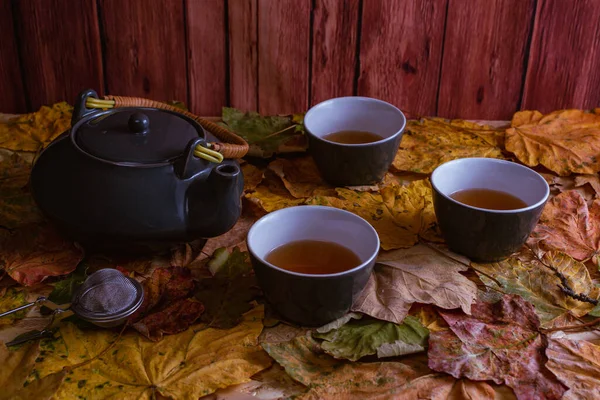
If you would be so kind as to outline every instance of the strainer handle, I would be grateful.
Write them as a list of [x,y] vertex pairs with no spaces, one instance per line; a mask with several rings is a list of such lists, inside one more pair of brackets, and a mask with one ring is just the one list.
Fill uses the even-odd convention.
[[61,308],[51,302],[45,297],[43,296],[39,296],[35,301],[5,312],[1,313],[0,314],[0,318],[9,315],[23,310],[36,305],[45,305],[53,310],[55,310],[59,308]]

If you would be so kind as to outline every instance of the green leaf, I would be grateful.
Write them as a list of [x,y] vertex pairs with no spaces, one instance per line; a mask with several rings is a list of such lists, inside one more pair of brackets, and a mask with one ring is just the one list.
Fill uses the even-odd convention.
[[84,282],[87,277],[87,269],[88,267],[85,261],[79,263],[76,269],[66,278],[56,283],[53,290],[48,297],[49,300],[58,305],[71,303],[73,294],[77,289]]
[[321,345],[325,352],[336,358],[355,361],[365,356],[376,354],[379,358],[396,356],[416,353],[424,350],[428,339],[429,332],[415,317],[407,316],[401,325],[368,317],[351,321],[337,329],[324,333],[314,332],[313,337],[325,340]]
[[226,260],[222,263],[222,251],[216,252],[222,264],[215,272],[215,277],[200,280],[198,284],[198,290],[195,297],[204,304],[205,310],[201,317],[201,321],[207,323],[209,327],[225,329],[235,327],[241,320],[243,314],[252,308],[251,301],[258,297],[261,292],[252,272],[252,268],[247,252],[241,252],[236,246]]
[[267,158],[272,156],[274,153],[294,151],[306,151],[306,141],[303,134],[302,122],[303,116],[299,114],[291,116],[262,116],[256,112],[244,112],[234,108],[223,107],[222,112],[222,119],[225,127],[231,130],[246,140],[251,148],[249,154]]

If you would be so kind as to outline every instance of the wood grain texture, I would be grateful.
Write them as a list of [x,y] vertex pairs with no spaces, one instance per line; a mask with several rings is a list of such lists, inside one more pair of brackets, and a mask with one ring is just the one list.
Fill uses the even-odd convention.
[[13,3],[19,23],[16,27],[18,31],[20,40],[22,65],[26,91],[32,110],[37,110],[40,106],[60,101],[66,101],[72,104],[80,91],[89,87],[100,93],[103,93],[103,75],[101,57],[101,50],[96,3],[92,1],[46,0],[20,0]]
[[225,0],[187,0],[186,8],[188,72],[189,98],[189,109],[193,112],[200,115],[221,115],[222,107],[227,105],[227,65],[225,19]]
[[258,100],[259,112],[264,114],[305,112],[308,106],[309,44],[310,16],[311,0],[258,0],[258,41],[259,45],[258,60],[259,79],[258,84]]
[[185,44],[185,31],[183,2],[179,0],[100,0],[104,39],[104,58],[105,62],[107,90],[109,94],[127,96],[138,96],[160,101],[178,100],[188,103]]
[[14,30],[10,0],[0,0],[0,101],[0,113],[21,113],[27,111],[25,95],[23,88],[19,57],[18,56],[18,47]]
[[455,118],[510,119],[519,106],[528,41],[531,30],[535,5],[533,0],[489,0],[484,8],[480,2],[460,0],[449,0],[448,8],[437,114],[449,118]]
[[315,3],[313,29],[311,94],[310,105],[335,97],[353,95],[353,90],[357,57],[356,52],[356,45],[358,28],[359,6],[359,0],[317,0]]
[[600,106],[600,2],[596,0],[563,1],[559,0],[538,0],[536,16],[531,44],[529,61],[524,90],[522,109],[534,109],[545,112],[563,108],[588,108]]
[[446,12],[446,0],[368,0],[363,3],[362,30],[360,44],[360,74],[358,82],[358,94],[378,98],[389,102],[400,108],[410,117],[420,115],[434,115],[436,111],[436,100],[442,51],[443,29]]
[[257,0],[230,0],[228,4],[229,34],[230,84],[229,93],[231,106],[246,111],[258,111],[258,33],[257,28],[258,9]]

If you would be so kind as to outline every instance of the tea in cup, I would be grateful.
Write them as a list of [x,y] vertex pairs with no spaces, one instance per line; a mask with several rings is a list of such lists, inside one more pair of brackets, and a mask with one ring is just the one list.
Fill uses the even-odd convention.
[[274,211],[259,219],[250,229],[247,238],[247,245],[255,274],[267,300],[276,312],[288,321],[304,326],[322,326],[342,316],[349,311],[354,301],[367,283],[379,251],[380,242],[377,232],[366,220],[348,211],[326,206],[301,205]]
[[406,118],[398,108],[384,101],[366,97],[351,96],[330,99],[316,105],[309,110],[304,117],[304,124],[309,144],[309,153],[313,158],[324,180],[333,185],[340,186],[370,185],[381,181],[393,161],[398,149],[406,124]]
[[434,208],[440,229],[450,249],[468,257],[473,261],[484,262],[499,261],[506,258],[521,248],[537,224],[550,193],[549,186],[545,179],[532,169],[514,162],[490,158],[463,158],[444,163],[435,169],[431,177]]

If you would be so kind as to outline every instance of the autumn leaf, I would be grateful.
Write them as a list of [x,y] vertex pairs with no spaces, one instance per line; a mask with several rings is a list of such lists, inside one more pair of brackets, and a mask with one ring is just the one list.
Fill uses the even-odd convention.
[[291,159],[277,159],[271,162],[268,167],[271,170],[281,179],[284,185],[293,197],[298,198],[306,198],[315,195],[321,195],[326,196],[335,194],[334,188],[323,180],[312,157],[310,156],[304,156]]
[[538,247],[543,251],[558,250],[566,253],[579,261],[594,257],[600,250],[600,200],[595,200],[590,207],[578,191],[572,190],[560,194],[549,200],[545,206],[539,221],[527,242],[528,246]]
[[[0,313],[2,313],[16,308],[28,303],[26,292],[22,288],[12,287],[8,287],[4,294],[0,295]],[[14,321],[24,318],[28,310],[23,310],[0,318],[0,328],[14,323]]]
[[563,332],[557,332],[548,339],[548,346],[546,350],[546,354],[548,358],[547,366],[569,390],[565,394],[563,399],[567,400],[576,399],[595,399],[600,398],[600,346],[591,343],[583,340],[572,340],[565,338]]
[[600,291],[594,286],[586,266],[563,253],[553,251],[546,254],[542,260],[523,263],[514,256],[498,263],[470,265],[479,273],[480,280],[487,286],[509,294],[518,294],[535,306],[535,310],[544,328],[550,328],[569,324],[572,320],[571,316],[582,317],[592,310],[593,304],[581,302],[566,295],[560,288],[561,281],[551,268],[561,273],[567,280],[572,289],[577,293],[583,293],[594,299],[599,297]]
[[26,381],[27,377],[31,371],[40,353],[39,342],[33,342],[25,345],[11,351],[2,343],[0,343],[0,373],[0,400],[8,399],[13,400],[29,399],[44,400],[52,398],[62,382],[66,374],[66,371],[58,371],[32,383]]
[[246,162],[241,167],[242,172],[244,180],[244,193],[255,190],[257,186],[261,183],[264,177],[263,174],[263,170],[251,164]]
[[456,378],[466,378],[480,381],[491,380],[498,384],[505,384],[512,388],[519,399],[560,399],[566,389],[545,366],[545,340],[539,332],[539,320],[532,305],[516,295],[504,295],[501,301],[493,304],[481,302],[472,305],[472,317],[458,312],[440,310],[441,315],[449,325],[450,330],[430,333],[428,357],[429,367],[436,371],[448,373]]
[[299,205],[304,203],[305,199],[298,199],[291,196],[279,177],[272,170],[267,170],[264,174],[264,180],[257,186],[255,191],[245,194],[246,198],[257,205],[265,211],[270,212],[283,208]]
[[581,187],[585,185],[589,185],[593,189],[594,193],[594,197],[600,196],[600,178],[597,173],[592,175],[579,175],[574,177],[575,187]]
[[83,251],[71,242],[63,238],[49,225],[28,224],[19,228],[11,235],[4,239],[0,246],[0,264],[13,279],[26,286],[34,285],[43,281],[50,276],[66,275],[74,270],[83,257]]
[[181,332],[193,324],[200,317],[204,310],[203,304],[190,298],[186,299],[179,299],[163,308],[148,315],[133,324],[132,327],[149,339],[153,341],[158,341],[162,340],[164,334],[171,335]]
[[78,265],[75,270],[64,279],[55,283],[52,292],[48,295],[48,300],[58,305],[70,303],[73,298],[73,294],[86,279],[88,275],[87,270],[88,267],[86,262],[82,260]]
[[365,356],[376,354],[378,358],[390,357],[416,353],[425,350],[429,331],[421,325],[417,319],[407,316],[400,325],[367,317],[356,320],[352,320],[336,329],[325,332],[315,331],[312,336],[323,340],[321,346],[325,352],[331,355],[335,358],[355,361]]
[[382,189],[381,193],[359,192],[344,188],[336,188],[337,196],[314,196],[306,200],[306,204],[330,206],[350,211],[364,218],[375,228],[379,235],[382,249],[387,250],[410,247],[417,243],[420,235],[428,239],[435,239],[437,228],[431,197],[431,187],[428,181],[421,180],[413,182],[407,186],[391,185]]
[[511,128],[506,130],[506,150],[514,153],[521,162],[531,167],[541,165],[562,176],[567,176],[573,173],[590,174],[597,173],[600,169],[600,116],[582,110],[571,109],[567,110],[558,110],[545,115],[537,111],[522,111],[515,114],[511,123]]
[[16,153],[4,149],[0,149],[0,194],[0,226],[10,229],[14,229],[23,224],[38,222],[43,220],[43,216],[35,203],[27,186],[31,170],[31,163]]
[[263,116],[256,112],[245,112],[232,108],[224,107],[222,110],[222,120],[224,125],[247,141],[250,146],[249,155],[268,158],[277,153],[298,152],[306,151],[307,146],[307,142],[302,129],[302,119],[300,115],[284,116]]
[[179,399],[196,399],[222,388],[249,381],[251,376],[271,365],[272,361],[258,345],[257,339],[262,329],[263,306],[259,306],[245,314],[240,324],[230,330],[206,329],[196,332],[194,326],[178,334],[166,336],[159,342],[148,341],[135,332],[124,333],[121,337],[109,330],[81,331],[72,324],[61,325],[57,340],[43,340],[42,345],[45,355],[36,361],[34,371],[27,380],[32,383],[66,367],[71,370],[58,390],[55,398],[78,398],[97,399],[101,398],[138,399],[150,399],[159,395]]
[[408,315],[414,318],[419,321],[421,325],[422,325],[430,331],[438,331],[447,330],[448,326],[443,319],[439,314],[434,306],[427,304],[413,303],[409,311],[408,310]]
[[227,329],[235,326],[239,321],[242,315],[252,307],[251,301],[259,296],[261,292],[253,274],[252,269],[247,252],[241,252],[235,247],[231,253],[227,252],[227,257],[214,271],[214,277],[200,280],[198,284],[198,289],[195,296],[206,308],[201,320],[211,327]]
[[395,170],[402,171],[409,171],[426,174],[431,173],[438,166],[444,163],[458,158],[475,157],[503,158],[501,148],[503,137],[503,130],[460,120],[452,121],[441,118],[423,118],[419,120],[409,120],[402,138],[400,146],[392,165]]
[[426,245],[420,244],[413,247],[384,253],[380,253],[373,273],[369,279],[368,283],[352,306],[352,310],[364,313],[376,318],[400,324],[408,313],[412,303],[432,304],[445,309],[461,308],[465,313],[470,314],[471,305],[477,295],[477,285],[459,273],[469,268],[461,263]]
[[4,123],[0,123],[0,148],[18,151],[28,151],[35,152],[44,147],[61,134],[71,127],[72,106],[63,101],[49,106],[43,106],[36,112],[17,116]]
[[411,365],[410,360],[406,363],[396,362],[350,362],[343,360],[337,360],[325,353],[314,339],[306,336],[300,336],[290,341],[273,344],[262,344],[263,348],[281,365],[292,378],[308,387],[307,392],[294,398],[306,400],[344,399],[353,400],[398,398],[407,399],[417,398],[438,399],[459,398],[463,392],[478,398],[494,399],[494,390],[486,382],[471,382],[464,380],[457,380],[447,375],[434,373],[425,366]]

